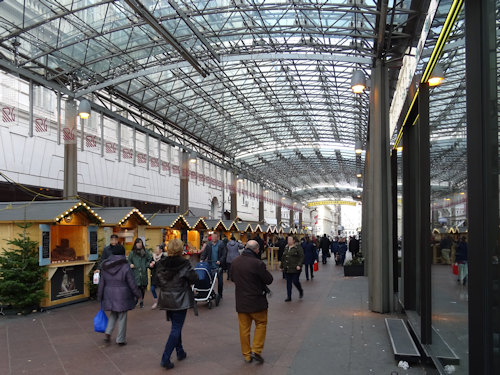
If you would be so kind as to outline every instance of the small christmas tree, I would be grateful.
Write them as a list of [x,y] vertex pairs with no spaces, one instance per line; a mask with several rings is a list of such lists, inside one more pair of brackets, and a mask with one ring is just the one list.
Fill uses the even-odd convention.
[[0,256],[0,303],[7,306],[10,305],[14,308],[24,310],[38,307],[42,298],[46,296],[44,290],[46,268],[39,266],[38,258],[38,243],[30,239],[27,235],[26,230],[31,224],[18,225],[24,230],[18,237],[8,241],[9,245],[16,248],[3,249],[4,251]]

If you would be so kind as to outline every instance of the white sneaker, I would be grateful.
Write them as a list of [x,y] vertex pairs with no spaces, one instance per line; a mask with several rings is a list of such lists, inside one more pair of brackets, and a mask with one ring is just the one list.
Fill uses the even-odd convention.
[[157,307],[157,302],[156,302],[152,305],[151,309],[156,309]]

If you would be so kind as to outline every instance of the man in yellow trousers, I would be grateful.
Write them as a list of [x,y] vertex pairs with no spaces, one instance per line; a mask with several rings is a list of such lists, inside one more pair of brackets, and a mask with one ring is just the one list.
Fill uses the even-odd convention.
[[[254,240],[247,241],[247,243],[241,255],[235,258],[232,263],[232,267],[231,277],[235,284],[236,310],[238,314],[241,349],[245,360],[248,364],[254,360],[261,364],[265,361],[261,354],[263,350],[266,333],[268,304],[266,296],[269,291],[267,285],[271,284],[273,280],[272,275],[267,271],[265,263],[259,259],[259,244]],[[253,344],[250,347],[250,334],[252,322],[255,322],[255,328]]]

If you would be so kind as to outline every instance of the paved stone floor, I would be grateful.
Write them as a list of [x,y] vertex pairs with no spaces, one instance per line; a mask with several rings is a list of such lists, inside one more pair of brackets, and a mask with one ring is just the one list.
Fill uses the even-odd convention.
[[[237,317],[234,305],[234,284],[225,280],[224,298],[219,306],[209,310],[205,304],[200,304],[198,317],[189,311],[183,331],[183,343],[189,357],[180,363],[173,357],[174,368],[168,373],[179,374],[347,374],[434,374],[435,370],[421,364],[412,364],[409,370],[398,368],[391,349],[384,321],[389,316],[368,311],[368,286],[366,277],[345,278],[341,267],[322,264],[313,281],[308,281],[301,275],[305,296],[301,301],[294,289],[291,303],[285,303],[285,282],[278,271],[272,271],[275,279],[271,287],[273,294],[270,300],[267,335],[263,356],[266,360],[263,365],[245,363],[240,352]],[[103,343],[103,334],[94,333],[92,319],[98,309],[97,301],[89,301],[20,317],[16,316],[0,317],[0,374],[83,374],[87,375],[140,374],[163,374],[166,370],[160,367],[160,359],[170,328],[170,323],[166,321],[164,312],[150,309],[152,297],[148,291],[145,308],[130,311],[128,316],[127,347]]]

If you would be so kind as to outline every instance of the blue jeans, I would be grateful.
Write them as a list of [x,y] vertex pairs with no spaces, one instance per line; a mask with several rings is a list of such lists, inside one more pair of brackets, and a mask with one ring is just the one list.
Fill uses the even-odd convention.
[[156,286],[152,284],[151,285],[151,292],[155,300],[156,299],[157,299]]
[[292,283],[294,284],[299,291],[300,292],[302,292],[302,288],[299,279],[300,275],[300,271],[296,273],[285,273],[287,284],[287,298],[291,298],[292,287]]
[[177,355],[181,355],[184,351],[182,345],[181,333],[182,329],[186,316],[187,310],[181,310],[177,311],[168,311],[167,313],[171,319],[172,325],[171,329],[170,334],[166,343],[161,362],[162,366],[170,362],[170,357],[174,349],[176,349]]

